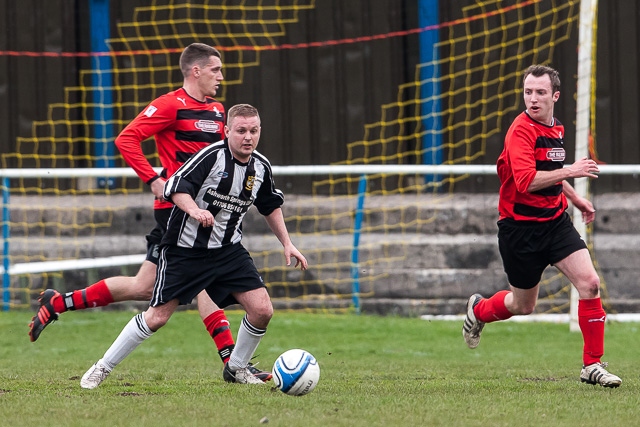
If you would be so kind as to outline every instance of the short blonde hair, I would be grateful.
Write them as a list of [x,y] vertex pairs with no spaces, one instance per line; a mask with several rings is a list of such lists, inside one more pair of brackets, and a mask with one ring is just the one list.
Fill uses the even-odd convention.
[[228,110],[227,119],[227,124],[230,125],[234,118],[239,116],[242,117],[256,117],[260,118],[258,111],[256,108],[248,104],[237,104],[233,106]]

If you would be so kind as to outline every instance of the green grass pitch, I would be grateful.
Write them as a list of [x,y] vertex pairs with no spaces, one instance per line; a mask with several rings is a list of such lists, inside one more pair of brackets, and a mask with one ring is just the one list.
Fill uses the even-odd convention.
[[[316,356],[322,369],[319,385],[310,395],[290,397],[273,388],[272,383],[265,387],[223,383],[219,357],[196,312],[178,311],[168,324],[120,364],[97,390],[81,390],[79,378],[104,352],[135,312],[88,311],[62,314],[59,321],[49,326],[36,343],[29,342],[27,325],[33,313],[25,311],[0,312],[0,425],[5,426],[290,426],[568,426],[639,425],[640,383],[638,372],[640,325],[635,323],[608,323],[605,359],[611,371],[624,379],[620,389],[608,389],[579,383],[582,343],[580,333],[571,333],[567,324],[505,322],[486,325],[480,346],[475,350],[467,349],[461,336],[461,322],[437,321],[392,317],[276,312],[255,359],[263,369],[270,369],[277,356],[289,348],[304,348]],[[242,312],[229,312],[234,337]]]

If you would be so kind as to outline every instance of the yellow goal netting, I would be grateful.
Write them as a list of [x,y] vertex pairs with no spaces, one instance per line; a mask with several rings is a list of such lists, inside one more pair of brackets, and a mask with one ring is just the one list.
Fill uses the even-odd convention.
[[[248,232],[246,240],[275,300],[281,307],[352,310],[355,296],[387,312],[401,302],[407,311],[424,311],[425,307],[444,312],[457,311],[469,285],[488,292],[505,287],[494,236],[496,195],[458,194],[455,186],[476,176],[471,174],[436,175],[386,173],[363,176],[342,174],[316,178],[311,194],[290,196],[286,222],[297,244],[309,258],[313,268],[304,274],[282,266],[282,252],[274,241]],[[362,140],[348,141],[348,156],[336,164],[420,165],[436,153],[445,165],[468,165],[484,159],[488,144],[501,144],[500,136],[509,124],[505,119],[521,108],[521,71],[532,63],[552,63],[555,48],[570,41],[578,26],[579,0],[516,1],[468,1],[459,18],[430,29],[408,30],[405,36],[436,29],[440,35],[432,61],[418,64],[413,78],[398,87],[396,100],[380,106],[380,120],[364,125]],[[66,87],[61,102],[49,105],[46,118],[32,123],[32,134],[17,139],[15,152],[2,154],[3,168],[88,168],[103,160],[119,167],[126,166],[116,152],[96,156],[92,148],[95,142],[111,143],[112,134],[95,134],[96,126],[111,126],[118,132],[152,99],[181,85],[182,79],[176,65],[182,48],[196,40],[223,47],[226,87],[242,84],[247,67],[260,67],[263,51],[277,48],[289,28],[300,24],[300,13],[314,14],[315,0],[265,0],[258,2],[155,0],[148,6],[134,9],[130,21],[117,23],[117,34],[107,41],[109,52],[88,56],[77,87]],[[140,218],[151,217],[151,204],[138,177],[116,179],[114,185],[99,186],[93,178],[43,178],[12,179],[10,189],[10,264],[89,258],[101,255],[144,252],[144,228],[135,230],[136,222],[147,224]],[[45,287],[85,287],[76,274],[72,284],[64,273],[55,271],[12,277],[10,307],[28,307],[37,293]],[[540,311],[567,311],[569,283],[552,269],[545,276]],[[96,71],[91,62],[107,57],[112,67],[107,71]],[[131,229],[125,240],[112,236],[115,227]],[[152,161],[158,162],[151,141],[144,147]],[[94,114],[107,106],[111,112],[109,117]],[[102,273],[85,274],[88,283]],[[109,98],[99,96],[106,88],[111,94]],[[314,40],[297,48],[312,48]],[[225,85],[219,100],[225,101]]]

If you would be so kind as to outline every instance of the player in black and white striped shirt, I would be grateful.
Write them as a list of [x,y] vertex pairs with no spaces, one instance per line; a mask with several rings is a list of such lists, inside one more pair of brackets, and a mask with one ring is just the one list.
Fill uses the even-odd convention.
[[212,249],[239,242],[242,236],[240,225],[244,216],[253,203],[262,214],[267,216],[284,203],[283,194],[275,188],[270,164],[266,158],[254,150],[246,162],[239,160],[237,155],[232,154],[229,142],[225,140],[205,148],[190,158],[168,181],[165,187],[165,198],[170,200],[173,193],[186,193],[194,200],[198,207],[211,213],[215,219],[212,227],[205,227],[196,219],[177,207],[172,210],[167,231],[162,241],[162,245],[175,245],[180,247]]
[[224,379],[242,383],[265,384],[250,372],[249,363],[263,336],[273,313],[273,308],[265,286],[248,252],[241,244],[241,222],[250,206],[254,203],[282,245],[287,265],[295,258],[295,266],[305,270],[308,265],[305,258],[291,242],[280,206],[284,200],[282,193],[275,188],[270,165],[267,159],[255,151],[260,138],[260,118],[257,110],[249,104],[239,104],[228,110],[228,123],[225,127],[226,141],[214,144],[193,155],[165,184],[164,196],[175,203],[162,241],[153,296],[148,310],[133,317],[102,358],[85,373],[81,381],[82,388],[96,388],[119,363],[139,345],[167,322],[179,304],[187,304],[204,289],[220,308],[239,302],[247,312],[240,326],[235,347],[223,373]]

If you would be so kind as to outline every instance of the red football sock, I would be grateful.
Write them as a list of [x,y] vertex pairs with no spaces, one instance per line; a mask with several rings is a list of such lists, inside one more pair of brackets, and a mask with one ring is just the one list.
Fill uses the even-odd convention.
[[79,310],[89,308],[105,306],[113,302],[113,298],[105,280],[102,280],[84,289],[69,292],[65,294],[60,298],[55,298],[52,302],[54,309],[57,313],[62,313],[68,310]]
[[508,319],[514,315],[506,308],[504,301],[506,296],[511,291],[504,290],[498,292],[491,297],[481,299],[475,307],[474,312],[477,319],[483,322],[488,323]]
[[224,310],[220,309],[211,314],[203,320],[206,329],[213,339],[218,350],[218,354],[225,365],[229,360],[230,356],[235,344],[230,328],[230,324],[225,314]]
[[599,297],[593,299],[582,299],[578,301],[578,321],[583,337],[584,344],[583,353],[583,364],[586,366],[595,363],[599,363],[601,358],[604,353],[604,335],[606,315]]
[[62,313],[66,311],[66,308],[64,302],[64,295],[59,295],[61,296],[54,297],[51,301],[51,303],[56,313]]

